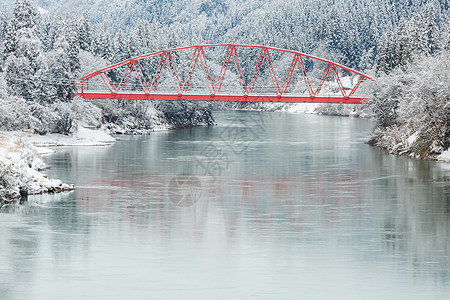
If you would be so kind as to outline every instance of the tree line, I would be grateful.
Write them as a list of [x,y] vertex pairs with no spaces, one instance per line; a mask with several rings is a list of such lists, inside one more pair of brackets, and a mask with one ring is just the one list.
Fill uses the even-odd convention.
[[418,157],[425,158],[435,157],[450,147],[450,26],[438,22],[433,6],[427,6],[424,10],[418,11],[409,19],[402,19],[396,27],[389,28],[384,32],[379,45],[379,51],[375,61],[376,83],[373,90],[373,102],[374,112],[378,122],[378,126],[371,143],[387,149],[395,154],[407,154]]
[[53,103],[57,101],[69,101],[74,89],[73,84],[80,75],[80,52],[86,52],[111,62],[120,61],[150,51],[173,46],[178,43],[174,36],[163,34],[164,28],[155,23],[150,24],[143,20],[138,22],[130,34],[124,35],[121,31],[113,36],[104,26],[92,24],[86,11],[80,18],[56,15],[42,16],[31,0],[17,0],[11,14],[2,13],[0,20],[0,35],[2,39],[2,64],[10,95],[21,97],[28,101]]

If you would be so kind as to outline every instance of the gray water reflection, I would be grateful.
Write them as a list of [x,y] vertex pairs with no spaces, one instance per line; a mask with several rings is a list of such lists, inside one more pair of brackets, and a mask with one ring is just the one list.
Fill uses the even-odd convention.
[[[126,137],[111,147],[64,148],[48,158],[52,166],[49,175],[77,185],[75,192],[61,195],[33,197],[25,206],[5,208],[0,216],[0,299],[92,298],[213,299],[380,299],[445,299],[450,293],[450,168],[448,164],[421,161],[391,156],[364,144],[373,126],[370,121],[346,118],[302,115],[230,112],[216,114],[220,126],[157,133],[146,137]],[[202,183],[199,201],[194,206],[179,208],[170,200],[168,186],[175,175],[194,175]],[[227,154],[227,165],[220,159],[221,169],[205,173],[205,166],[218,166],[210,163],[212,148]]]

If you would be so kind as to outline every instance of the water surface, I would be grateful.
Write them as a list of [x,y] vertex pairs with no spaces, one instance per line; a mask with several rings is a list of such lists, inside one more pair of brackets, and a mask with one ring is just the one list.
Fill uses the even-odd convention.
[[49,176],[76,184],[75,192],[56,195],[31,197],[22,207],[3,208],[0,217],[0,299],[162,299],[446,299],[450,293],[450,164],[416,160],[389,155],[364,143],[369,137],[374,124],[367,120],[299,114],[244,112],[220,112],[215,114],[219,126],[154,133],[149,136],[121,136],[116,144],[106,147],[57,148],[57,153],[46,158],[50,165]]

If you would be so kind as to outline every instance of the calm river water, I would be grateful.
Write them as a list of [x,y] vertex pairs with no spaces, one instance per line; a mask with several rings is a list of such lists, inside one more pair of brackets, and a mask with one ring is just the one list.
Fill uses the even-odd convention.
[[3,208],[0,217],[0,299],[348,299],[450,299],[450,164],[422,161],[393,156],[366,145],[374,124],[370,120],[298,114],[246,112],[219,112],[215,114],[219,126],[154,133],[149,136],[121,136],[116,144],[104,147],[57,148],[57,153],[46,158],[50,165],[49,176],[77,185],[77,189],[71,193],[33,197],[21,207]]

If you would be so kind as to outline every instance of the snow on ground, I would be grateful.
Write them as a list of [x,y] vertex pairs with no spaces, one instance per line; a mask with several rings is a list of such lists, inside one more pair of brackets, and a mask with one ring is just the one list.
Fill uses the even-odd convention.
[[450,162],[450,149],[446,150],[448,151],[445,151],[438,156],[437,159],[441,161],[443,161]]
[[119,125],[111,123],[103,125],[101,127],[112,134],[136,135],[146,135],[150,134],[154,132],[165,131],[169,130],[173,127],[168,124],[156,124],[151,128],[153,129],[135,129],[135,124],[131,122],[127,123],[127,122],[122,123],[124,124]]
[[318,113],[317,108],[321,105],[318,103],[289,103],[267,102],[256,102],[248,104],[245,108],[238,107],[239,110],[258,111],[276,111],[292,113],[297,113],[316,114]]
[[59,192],[73,190],[75,186],[63,183],[59,180],[55,179],[50,179],[42,172],[47,166],[41,158],[39,153],[49,153],[49,149],[39,149],[33,145],[19,138],[10,137],[0,134],[0,207],[3,203],[7,203],[21,198],[22,196],[27,195]]
[[294,103],[292,104],[283,106],[280,110],[281,111],[285,111],[291,113],[300,113],[313,114],[317,113],[317,109],[320,104],[314,103]]
[[41,7],[37,7],[37,8],[39,12],[39,13],[44,14],[48,14],[48,10],[45,9]]
[[[3,132],[3,134],[12,137],[20,138],[25,141],[40,147],[61,146],[98,146],[109,145],[115,142],[116,140],[103,130],[95,130],[82,127],[83,126],[78,126],[77,131],[71,135],[53,134],[41,135],[25,132],[16,131],[12,132]],[[48,149],[46,150],[42,149],[43,153],[40,154],[48,154]]]
[[413,134],[409,137],[408,136],[407,143],[407,144],[411,146],[412,145],[414,144],[419,136],[419,132],[416,132]]

